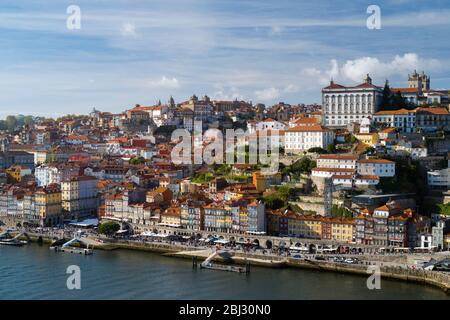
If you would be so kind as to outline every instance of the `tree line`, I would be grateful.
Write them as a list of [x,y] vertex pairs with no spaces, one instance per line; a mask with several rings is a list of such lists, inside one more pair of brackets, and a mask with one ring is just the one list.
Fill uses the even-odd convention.
[[10,132],[13,132],[16,128],[21,127],[32,124],[34,120],[32,116],[28,115],[27,116],[23,115],[19,115],[15,116],[11,115],[8,115],[5,120],[0,120],[0,130],[6,130]]

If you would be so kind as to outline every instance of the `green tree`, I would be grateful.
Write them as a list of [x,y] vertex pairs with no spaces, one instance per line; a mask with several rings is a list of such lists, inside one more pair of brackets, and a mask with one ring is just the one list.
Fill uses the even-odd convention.
[[266,208],[274,210],[283,208],[285,206],[285,202],[276,195],[278,194],[272,194],[263,198],[263,201],[266,207]]
[[368,146],[363,153],[366,154],[371,154],[375,152],[375,148],[371,146]]
[[279,186],[275,187],[277,197],[278,197],[284,201],[285,202],[286,202],[292,197],[295,195],[295,189],[291,187],[286,185],[281,185],[283,186]]
[[431,105],[432,108],[437,108],[442,106],[438,101],[434,101]]
[[351,212],[347,209],[344,207],[333,204],[332,207],[331,213],[333,217],[339,217],[348,218],[352,218],[353,216]]
[[169,105],[171,108],[175,108],[176,105],[175,102],[174,98],[171,96],[170,95],[169,101]]
[[384,193],[396,193],[400,192],[407,193],[414,193],[418,195],[417,200],[421,206],[422,204],[422,199],[426,192],[427,187],[426,178],[426,170],[420,167],[420,163],[417,161],[413,161],[398,159],[396,159],[396,175],[391,178],[384,177],[380,178],[380,183],[378,186],[382,189]]
[[350,134],[351,135],[347,135],[345,139],[345,142],[351,144],[355,144],[357,141],[356,137]]
[[172,125],[164,125],[157,128],[156,129],[154,133],[154,135],[163,135],[167,137],[171,137],[172,132],[176,129],[177,129],[177,127]]
[[146,162],[145,158],[141,157],[135,157],[131,159],[130,159],[129,163],[133,165],[145,164]]
[[120,231],[120,225],[117,223],[112,221],[108,221],[103,223],[98,227],[98,232],[102,234],[108,235],[112,235],[118,231],[119,229]]
[[392,103],[391,102],[392,93],[389,86],[388,81],[386,81],[383,91],[382,98],[380,104],[380,110],[391,110]]
[[392,99],[392,104],[391,110],[406,108],[408,108],[408,106],[405,99],[402,95],[400,91],[397,91],[394,95]]
[[16,117],[9,115],[6,119],[6,124],[7,130],[11,132],[14,131],[17,126],[18,123]]
[[212,173],[208,172],[209,173],[200,173],[193,177],[192,180],[193,183],[206,184],[213,180],[214,179],[214,175]]
[[332,143],[328,145],[327,148],[327,152],[330,153],[335,153],[336,151],[336,147],[334,143]]
[[449,203],[443,204],[439,204],[438,203],[439,213],[443,215],[447,215],[450,216],[450,201]]
[[316,147],[308,149],[308,152],[311,153],[315,153],[322,154],[328,152],[324,149],[319,147]]
[[282,169],[282,174],[287,175],[299,176],[301,174],[310,174],[312,170],[312,169],[316,167],[316,162],[308,157],[304,157],[299,160],[288,166]]
[[232,168],[230,165],[223,163],[225,164],[218,164],[214,163],[210,168],[212,169],[212,173],[216,174],[214,175],[218,175],[222,176],[227,175],[231,172]]
[[384,87],[382,96],[380,104],[380,110],[395,110],[404,108],[406,109],[410,109],[415,107],[415,106],[407,102],[407,101],[402,95],[400,91],[394,92],[390,89],[388,82],[386,80],[386,83]]
[[29,125],[33,124],[34,120],[33,122],[33,117],[31,116],[25,116],[23,120],[23,121],[25,125]]

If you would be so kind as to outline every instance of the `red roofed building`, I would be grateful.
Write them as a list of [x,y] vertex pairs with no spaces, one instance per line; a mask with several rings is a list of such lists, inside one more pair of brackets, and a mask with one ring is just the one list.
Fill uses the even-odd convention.
[[303,126],[309,126],[320,125],[321,123],[321,119],[316,117],[299,117],[289,122],[289,127],[294,128],[292,127]]
[[363,175],[372,175],[382,177],[391,177],[395,176],[395,162],[389,160],[383,159],[363,159],[358,161],[357,170],[358,174]]
[[316,161],[317,163],[317,167],[320,168],[333,168],[352,169],[356,169],[356,165],[358,158],[358,156],[354,155],[346,155],[332,154],[328,154],[326,155],[320,155]]
[[325,149],[334,142],[335,135],[334,131],[326,127],[319,125],[312,126],[299,126],[289,129],[285,131],[285,149],[287,153],[295,153],[317,147]]

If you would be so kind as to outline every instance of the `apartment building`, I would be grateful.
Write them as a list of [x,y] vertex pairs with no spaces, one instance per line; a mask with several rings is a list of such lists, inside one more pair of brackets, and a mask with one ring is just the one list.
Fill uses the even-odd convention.
[[416,110],[398,109],[400,110],[387,110],[379,111],[373,115],[372,122],[376,125],[383,125],[392,128],[397,128],[399,131],[407,133],[415,132],[416,126]]
[[161,213],[161,220],[160,225],[162,225],[172,227],[181,227],[181,208],[177,207],[170,207],[165,210],[165,211]]
[[62,213],[62,195],[60,185],[56,184],[50,184],[45,187],[41,187],[37,189],[34,195],[34,205],[36,214],[39,218],[40,224],[42,226],[55,226],[63,223],[64,217]]
[[193,202],[186,201],[185,203],[180,203],[181,213],[181,217],[180,222],[182,227],[189,230],[204,230],[204,210],[202,206]]
[[354,237],[354,226],[355,222],[353,219],[349,219],[336,217],[326,217],[315,215],[306,215],[292,212],[292,211],[271,210],[267,212],[267,220],[268,232],[270,235],[283,236],[287,236],[310,239],[325,240],[333,240],[337,242],[352,242]]
[[358,156],[352,155],[342,155],[332,154],[328,154],[326,155],[321,155],[317,158],[316,162],[317,164],[317,168],[329,168],[350,169],[356,169],[357,162],[358,160]]
[[76,220],[94,215],[96,214],[98,206],[97,189],[97,180],[95,177],[85,176],[79,176],[77,177],[73,177],[67,180],[61,182],[62,200],[62,206],[68,220]]
[[326,149],[329,145],[333,143],[335,138],[335,134],[333,130],[319,125],[313,126],[301,126],[290,128],[285,131],[285,137],[284,141],[286,153],[297,153],[302,151],[306,151],[312,148],[321,148]]
[[223,203],[221,204],[210,204],[204,207],[204,227],[206,231],[217,232],[227,232],[231,233],[233,230],[233,215],[235,216],[239,214],[239,206],[231,206],[231,204]]
[[358,161],[357,168],[357,173],[361,175],[368,175],[382,177],[391,177],[395,176],[395,162],[389,160],[383,159],[363,159]]
[[361,244],[396,247],[406,247],[410,245],[409,240],[409,235],[410,225],[412,222],[413,214],[412,210],[408,209],[405,210],[387,205],[385,205],[375,209],[371,214],[367,210],[363,210],[355,219],[356,229],[356,243]]

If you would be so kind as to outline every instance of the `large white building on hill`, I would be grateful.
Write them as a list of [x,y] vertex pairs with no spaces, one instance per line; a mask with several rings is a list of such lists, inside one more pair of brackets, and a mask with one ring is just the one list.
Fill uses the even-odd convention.
[[382,96],[383,88],[372,84],[372,80],[368,74],[363,83],[352,87],[339,85],[331,81],[329,86],[322,89],[322,101],[324,117],[324,125],[331,127],[343,127],[350,123],[355,122],[360,123],[365,118],[370,119],[374,113],[378,111]]

